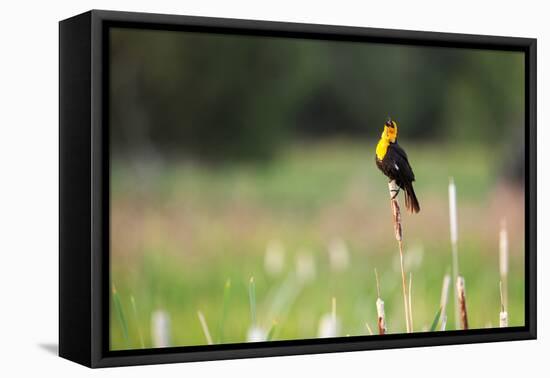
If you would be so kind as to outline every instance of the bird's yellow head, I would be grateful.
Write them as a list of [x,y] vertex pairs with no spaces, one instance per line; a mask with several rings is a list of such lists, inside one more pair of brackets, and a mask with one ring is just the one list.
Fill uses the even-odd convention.
[[396,143],[395,142],[397,138],[397,124],[394,120],[388,119],[388,120],[384,125],[384,129],[381,138],[389,142],[394,143]]

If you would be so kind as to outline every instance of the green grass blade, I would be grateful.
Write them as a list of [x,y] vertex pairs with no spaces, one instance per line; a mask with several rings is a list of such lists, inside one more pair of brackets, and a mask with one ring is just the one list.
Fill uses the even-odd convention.
[[219,343],[222,343],[224,339],[224,327],[226,319],[229,304],[231,291],[231,281],[232,280],[228,279],[225,284],[224,289],[223,301],[222,316],[220,321],[219,328],[218,339]]
[[430,328],[430,331],[433,332],[436,330],[437,324],[439,323],[440,315],[441,317],[442,308],[440,307],[436,314],[434,319]]
[[268,333],[266,340],[268,341],[272,341],[277,328],[277,322],[273,322],[273,324]]
[[256,305],[255,286],[254,277],[251,277],[249,283],[249,294],[250,308],[251,322],[252,326],[255,326],[256,322]]
[[129,339],[128,334],[128,326],[120,299],[119,295],[114,285],[112,287],[112,296],[116,313],[117,313],[117,317],[121,326],[123,336],[127,344],[128,344]]
[[131,295],[130,298],[133,314],[134,319],[138,333],[139,340],[141,348],[145,348],[144,340],[143,336],[139,322],[136,303],[133,295]]
[[291,273],[287,277],[280,285],[277,289],[272,299],[268,314],[268,318],[277,319],[283,319],[292,308],[295,301],[303,289],[303,282],[296,279],[295,275]]

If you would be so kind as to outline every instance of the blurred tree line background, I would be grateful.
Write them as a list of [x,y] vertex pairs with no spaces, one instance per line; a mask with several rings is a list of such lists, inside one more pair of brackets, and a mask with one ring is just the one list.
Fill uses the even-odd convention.
[[388,115],[399,121],[401,133],[408,139],[441,142],[448,140],[474,143],[478,140],[498,146],[523,138],[524,110],[524,59],[522,53],[482,50],[473,50],[261,37],[127,29],[111,30],[111,79],[110,116],[113,153],[121,157],[127,154],[162,154],[163,158],[189,158],[211,162],[224,162],[228,159],[267,160],[273,157],[281,146],[290,141],[338,136],[373,140],[379,136],[382,125]]

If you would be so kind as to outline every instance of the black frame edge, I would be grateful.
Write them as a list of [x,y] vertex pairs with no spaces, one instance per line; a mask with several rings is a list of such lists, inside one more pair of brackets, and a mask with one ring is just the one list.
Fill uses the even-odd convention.
[[[445,336],[432,332],[409,334],[399,334],[380,336],[365,336],[373,339],[365,342],[363,337],[344,337],[333,339],[332,342],[320,343],[318,339],[302,340],[294,340],[287,343],[291,346],[277,346],[278,342],[259,343],[264,345],[269,343],[276,344],[269,347],[255,347],[255,345],[237,344],[241,348],[235,349],[229,349],[232,345],[227,345],[228,349],[223,349],[207,351],[185,352],[181,351],[169,351],[180,348],[160,348],[141,355],[129,355],[103,358],[93,367],[106,367],[129,366],[148,364],[157,364],[208,361],[234,359],[257,358],[283,356],[317,354],[393,349],[442,346],[530,340],[535,338],[531,332],[523,327],[517,327],[517,331],[512,328],[504,329],[500,332],[485,332],[488,330],[447,331]],[[301,341],[309,342],[300,346]],[[479,334],[483,334],[482,339]]]
[[526,156],[526,160],[528,176],[526,176],[529,192],[525,193],[528,201],[529,217],[526,221],[526,230],[525,235],[529,247],[529,251],[525,251],[528,260],[528,266],[526,263],[526,282],[528,276],[528,306],[529,316],[528,318],[530,337],[536,340],[537,336],[537,39],[530,39],[526,48],[526,57],[527,61],[526,68],[526,103],[525,107],[526,117],[526,130],[528,133],[528,140],[526,137],[528,156]]
[[315,38],[316,35],[322,34],[324,39],[330,40],[334,37],[341,40],[351,40],[368,38],[372,43],[415,44],[425,46],[452,47],[459,44],[464,48],[471,48],[524,51],[527,45],[536,42],[536,38],[520,37],[496,36],[491,35],[409,30],[351,26],[273,21],[179,15],[152,13],[114,11],[95,9],[91,11],[95,17],[106,21],[134,23],[137,27],[141,24],[151,28],[159,28],[167,30],[183,26],[189,27],[206,28],[211,32],[228,32],[235,31],[240,34],[271,35],[294,37]]
[[[91,324],[93,337],[91,349],[91,367],[100,367],[105,348],[109,346],[109,338],[104,332],[105,322],[109,322],[108,302],[110,298],[110,269],[108,257],[110,250],[110,244],[108,236],[109,222],[109,214],[104,215],[105,204],[109,204],[109,181],[110,169],[108,156],[109,152],[108,132],[104,132],[103,125],[107,125],[108,119],[108,113],[102,110],[107,107],[107,99],[103,73],[108,71],[104,60],[103,47],[106,41],[103,32],[103,20],[98,16],[96,11],[91,11],[91,39],[92,43],[91,70],[91,98],[90,105],[92,110],[91,115],[91,171],[93,179],[91,186],[92,190],[91,203],[92,210],[91,229],[92,234],[91,257],[92,280],[91,284],[92,294]],[[106,302],[103,294],[108,297]]]
[[90,267],[91,252],[90,247],[91,240],[90,223],[91,210],[90,201],[91,190],[90,151],[91,147],[89,128],[91,116],[90,100],[91,70],[91,44],[90,33],[91,11],[60,22],[59,27],[59,356],[87,366],[91,366],[90,352],[93,339],[90,318],[92,292],[90,285],[92,274]]

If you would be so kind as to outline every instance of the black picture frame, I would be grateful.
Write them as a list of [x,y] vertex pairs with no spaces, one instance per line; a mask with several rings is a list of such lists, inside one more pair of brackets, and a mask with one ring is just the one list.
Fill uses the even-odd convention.
[[[303,354],[472,343],[535,339],[537,327],[536,306],[536,39],[320,25],[137,13],[93,10],[60,22],[59,27],[59,168],[60,202],[59,247],[59,356],[90,367],[100,367]],[[216,345],[188,346],[153,349],[109,351],[109,178],[108,87],[108,30],[111,26],[171,30],[196,31],[231,34],[296,37],[314,39],[356,41],[427,46],[516,51],[525,52],[525,122],[526,128],[525,253],[525,326],[511,328],[344,337],[337,338]]]

